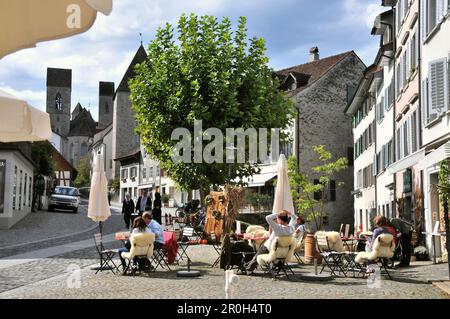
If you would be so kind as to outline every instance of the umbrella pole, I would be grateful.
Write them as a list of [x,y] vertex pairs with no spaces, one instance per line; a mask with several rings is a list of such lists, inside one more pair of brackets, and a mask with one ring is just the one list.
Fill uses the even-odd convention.
[[[102,245],[101,249],[103,250],[103,237],[102,230],[103,226],[101,221],[100,220],[99,225],[100,238]],[[103,268],[103,261],[102,254],[100,254],[100,268]]]

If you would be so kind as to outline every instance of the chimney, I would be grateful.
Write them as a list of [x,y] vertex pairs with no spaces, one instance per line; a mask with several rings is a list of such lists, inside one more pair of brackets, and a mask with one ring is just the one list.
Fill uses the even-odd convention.
[[309,52],[310,54],[309,58],[309,62],[311,62],[319,60],[319,50],[317,46],[312,48],[311,48]]

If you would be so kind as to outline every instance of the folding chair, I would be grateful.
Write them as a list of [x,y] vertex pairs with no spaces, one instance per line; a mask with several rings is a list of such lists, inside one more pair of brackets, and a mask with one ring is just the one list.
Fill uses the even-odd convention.
[[380,234],[375,240],[372,244],[372,252],[362,252],[358,253],[354,261],[359,264],[365,266],[360,268],[364,268],[367,270],[368,265],[372,263],[379,265],[380,271],[384,270],[390,279],[393,280],[388,270],[389,259],[394,256],[395,246],[394,239],[392,234]]
[[190,259],[187,253],[187,250],[193,240],[198,240],[198,236],[193,227],[184,227],[181,235],[181,239],[186,238],[187,238],[187,241],[178,240],[179,250],[178,249],[179,258],[184,260],[183,256],[185,256],[188,260]]
[[107,270],[111,270],[115,275],[115,270],[119,272],[119,269],[112,259],[118,252],[117,250],[108,250],[104,248],[102,240],[102,236],[101,233],[96,233],[98,234],[94,234],[94,239],[96,248],[98,253],[100,257],[100,266],[97,270],[95,274],[96,274],[100,271]]
[[[123,272],[124,276],[129,270],[133,276],[138,271],[155,271],[157,267],[153,267],[150,259],[151,259],[153,255],[155,235],[152,233],[139,233],[141,234],[136,234],[130,237],[131,248],[129,252],[124,252],[120,255],[128,262]],[[139,268],[137,269],[131,265],[133,261],[138,261],[140,260],[146,262],[147,266],[146,268]]]
[[303,265],[304,265],[304,262],[301,257],[300,253],[302,249],[304,246],[305,235],[299,240],[298,240],[295,247],[293,256],[294,256],[298,263],[298,264]]
[[211,267],[212,268],[219,264],[220,263],[221,253],[221,244],[220,240],[218,240],[216,235],[213,231],[212,233],[210,233],[211,242],[214,249],[217,252],[218,256],[216,260],[215,260]]
[[165,269],[166,266],[168,270],[171,271],[169,264],[166,259],[166,250],[163,248],[159,248],[161,249],[154,249],[153,260],[154,265],[155,263],[155,271],[158,267],[162,267],[160,268]]
[[[346,277],[346,273],[343,266],[343,261],[346,253],[344,251],[341,239],[340,234],[336,232],[318,232],[315,234],[316,242],[316,248],[319,253],[323,258],[324,263],[320,272],[321,274],[326,266],[330,269],[330,274],[336,276],[336,270],[343,273]],[[330,244],[331,238],[334,239],[333,245]]]
[[275,238],[271,244],[270,253],[266,254],[259,255],[257,258],[257,262],[263,269],[265,274],[270,273],[273,278],[277,277],[282,270],[288,279],[290,279],[288,274],[286,270],[289,270],[291,274],[295,274],[294,273],[291,268],[286,262],[292,258],[297,241],[293,236],[281,236]]

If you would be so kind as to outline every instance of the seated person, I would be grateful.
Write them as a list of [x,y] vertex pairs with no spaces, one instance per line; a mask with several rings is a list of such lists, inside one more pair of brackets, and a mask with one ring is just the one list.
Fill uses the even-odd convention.
[[[147,226],[142,217],[138,217],[134,219],[132,227],[133,228],[130,237],[136,234],[145,233],[150,233],[150,231],[147,227]],[[123,248],[118,249],[118,253],[124,270],[126,268],[126,264],[125,259],[123,259],[121,255],[123,251],[124,252],[129,252],[131,248],[130,240],[128,240]]]
[[366,251],[368,252],[372,251],[372,246],[378,236],[385,233],[392,234],[394,237],[394,241],[395,239],[397,234],[394,228],[390,226],[388,226],[387,220],[384,216],[380,215],[379,215],[374,218],[374,224],[376,227],[373,231],[372,237],[371,239],[367,241],[366,247]]
[[299,240],[301,240],[304,236],[306,234],[306,230],[305,223],[303,216],[298,216],[296,220],[295,229],[295,237]]
[[268,254],[272,243],[275,237],[293,235],[295,230],[294,227],[295,223],[295,219],[290,217],[296,217],[292,213],[285,210],[266,216],[266,220],[271,227],[272,231],[269,238],[262,244],[253,258],[250,262],[246,264],[246,270],[251,274],[256,269],[257,265],[257,257],[262,254]]
[[154,247],[157,250],[162,249],[165,243],[164,240],[164,235],[163,228],[157,221],[153,219],[152,213],[148,211],[143,214],[143,219],[146,224],[148,229],[153,233],[155,234],[155,238]]

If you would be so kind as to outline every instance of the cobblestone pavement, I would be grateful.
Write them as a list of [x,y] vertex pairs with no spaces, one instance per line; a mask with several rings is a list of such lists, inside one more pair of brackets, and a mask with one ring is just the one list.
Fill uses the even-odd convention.
[[[62,213],[63,214],[42,212],[32,213],[26,217],[20,222],[13,229],[0,231],[0,236],[3,246],[0,246],[0,258],[14,255],[36,250],[70,243],[86,239],[92,238],[93,234],[98,232],[98,224],[88,218],[86,206],[81,206],[78,214]],[[112,215],[107,221],[103,223],[103,234],[109,234],[125,229],[121,214],[116,211],[112,210]]]
[[[171,272],[159,269],[154,273],[134,277],[115,275],[106,271],[96,274],[88,266],[96,263],[95,251],[91,248],[77,251],[53,258],[41,260],[12,269],[5,269],[1,275],[0,298],[142,298],[207,299],[224,298],[224,270],[209,267],[218,254],[208,245],[190,246],[188,252],[193,262],[192,269],[201,271],[202,276],[198,278],[181,278],[176,276],[176,270],[187,268],[185,264],[174,266]],[[314,272],[312,266],[303,266],[294,270],[296,274],[289,280],[282,277],[276,280],[263,276],[240,276],[234,298],[301,298],[330,298],[334,299],[349,298],[353,299],[364,298],[408,298],[419,299],[450,298],[428,282],[428,275],[422,272],[444,271],[445,265],[432,265],[392,271],[394,280],[382,279],[379,288],[369,288],[365,279],[359,278],[337,278],[327,282],[308,282],[301,279],[301,274]],[[69,274],[67,270],[70,265],[81,267],[79,288],[72,288],[77,273]]]

